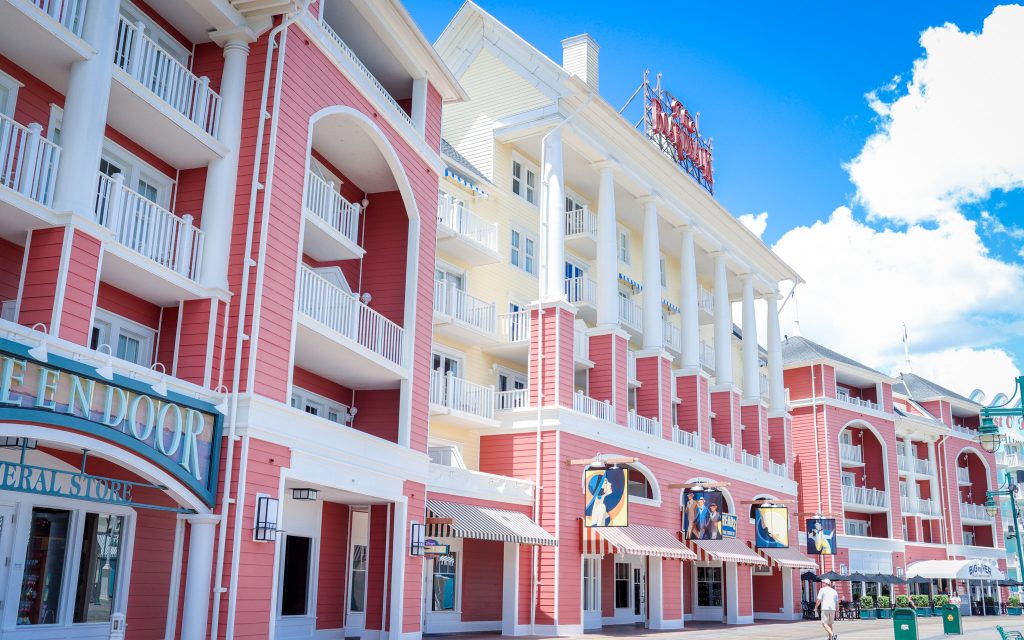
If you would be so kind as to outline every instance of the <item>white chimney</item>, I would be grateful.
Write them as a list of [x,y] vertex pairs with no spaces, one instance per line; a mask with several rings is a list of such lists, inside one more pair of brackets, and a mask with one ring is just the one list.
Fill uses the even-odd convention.
[[599,87],[598,76],[598,59],[599,45],[587,34],[581,34],[563,40],[561,44],[563,49],[563,60],[562,65],[565,71],[578,77],[592,87],[594,91],[598,91]]

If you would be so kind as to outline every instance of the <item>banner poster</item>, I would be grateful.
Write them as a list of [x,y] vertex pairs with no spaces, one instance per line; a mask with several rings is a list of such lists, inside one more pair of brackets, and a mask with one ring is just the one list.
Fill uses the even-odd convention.
[[721,530],[723,538],[735,538],[736,534],[737,516],[733,514],[723,513],[721,522],[722,522]]
[[755,547],[760,549],[767,548],[789,548],[789,523],[788,508],[781,506],[762,506],[757,507],[755,514]]
[[813,518],[806,521],[807,541],[807,553],[810,555],[833,555],[837,552],[836,533],[836,520],[833,518]]
[[588,469],[585,472],[585,504],[584,527],[628,527],[628,498],[627,483],[628,471],[622,467]]
[[[696,491],[688,490],[684,493],[683,522],[684,538],[688,540],[715,540],[723,538],[723,517],[726,516],[724,496],[721,491],[707,490]],[[733,537],[735,534],[735,517],[733,517]]]

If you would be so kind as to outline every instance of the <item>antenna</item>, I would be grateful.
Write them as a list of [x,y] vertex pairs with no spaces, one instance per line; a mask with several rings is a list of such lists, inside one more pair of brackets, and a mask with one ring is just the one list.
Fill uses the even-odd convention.
[[909,344],[907,326],[905,320],[903,323],[903,344],[904,348],[905,360],[906,371],[911,374],[912,371],[909,355]]

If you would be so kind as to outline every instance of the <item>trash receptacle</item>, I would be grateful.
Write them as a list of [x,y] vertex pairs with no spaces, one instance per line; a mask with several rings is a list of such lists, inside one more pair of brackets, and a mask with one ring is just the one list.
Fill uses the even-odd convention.
[[963,635],[963,626],[959,606],[952,604],[947,604],[940,607],[943,623],[943,630],[945,635]]
[[898,608],[893,611],[892,617],[894,628],[894,636],[895,640],[918,640],[918,625],[917,616],[914,610],[909,608]]

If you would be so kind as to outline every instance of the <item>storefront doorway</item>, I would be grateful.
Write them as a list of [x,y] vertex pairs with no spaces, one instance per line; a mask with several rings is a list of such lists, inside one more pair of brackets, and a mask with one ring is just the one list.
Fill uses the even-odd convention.
[[614,582],[613,587],[614,609],[614,618],[610,624],[644,623],[646,619],[646,569],[645,558],[641,556],[622,556],[616,558],[614,564]]
[[584,629],[598,629],[602,627],[601,603],[601,556],[584,556],[583,561],[583,582],[582,589],[583,621]]
[[693,588],[694,598],[693,619],[700,621],[712,621],[719,622],[724,621],[724,587],[722,562],[710,563],[704,562],[694,567],[694,583]]

